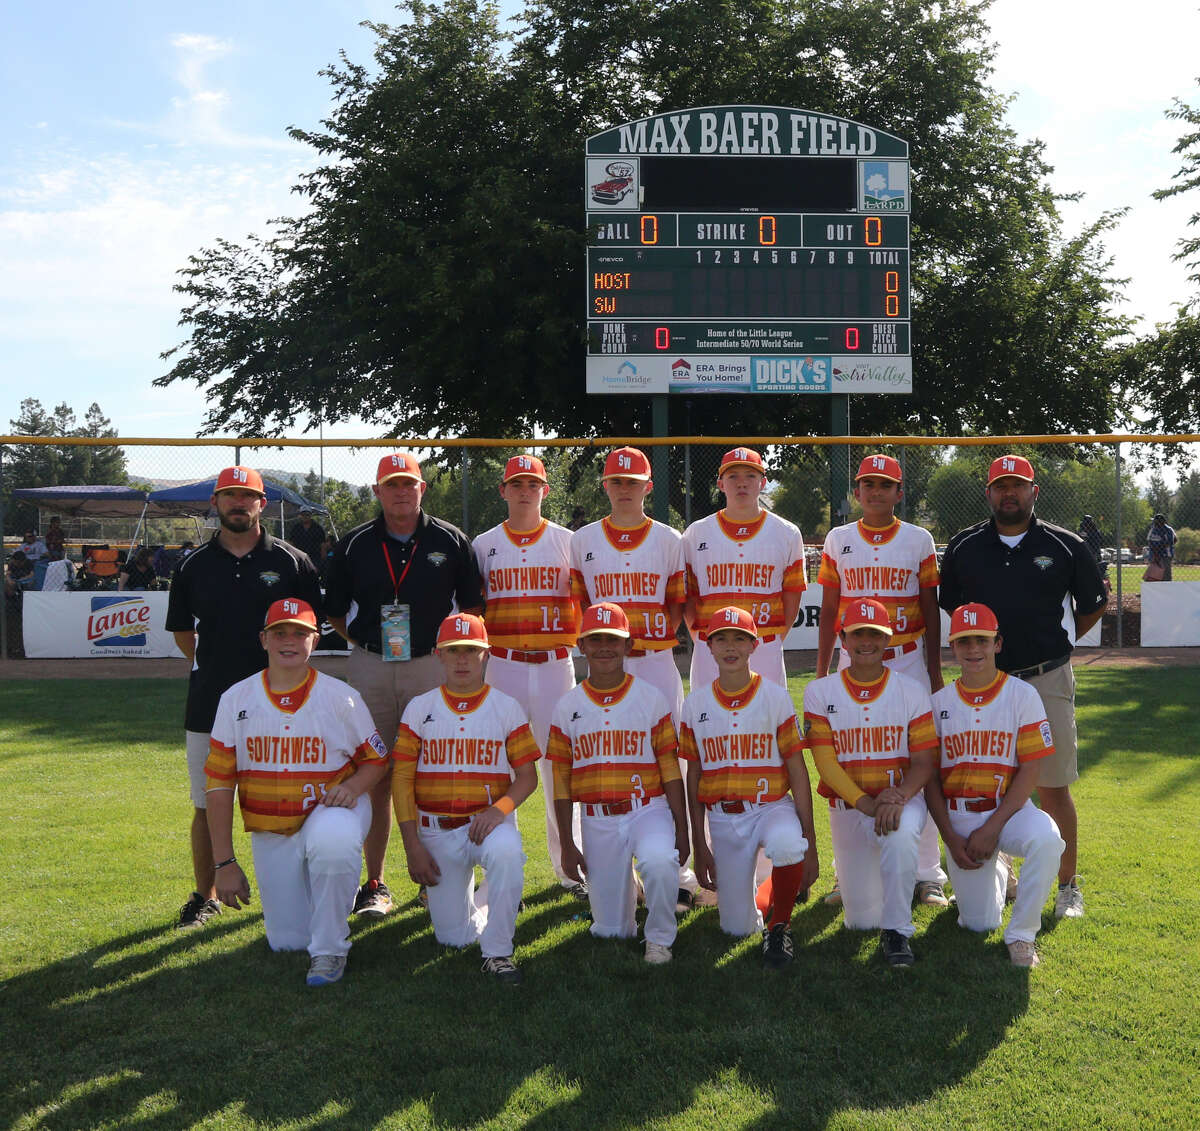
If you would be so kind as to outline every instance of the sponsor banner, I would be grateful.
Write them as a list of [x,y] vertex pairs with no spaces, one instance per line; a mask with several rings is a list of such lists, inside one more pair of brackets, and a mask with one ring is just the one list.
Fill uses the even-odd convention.
[[712,392],[829,394],[834,393],[912,393],[912,364],[910,356],[857,357],[848,355],[794,354],[787,355],[681,354],[668,353],[660,355],[619,354],[590,356],[586,359],[587,393],[643,394]]
[[93,593],[89,592],[29,592],[23,596],[23,629],[25,653],[28,658],[113,657],[182,657],[172,634],[164,628],[168,595],[164,592]]
[[586,391],[590,394],[629,394],[638,393],[651,394],[668,393],[670,384],[670,364],[675,358],[613,355],[596,357],[590,356],[586,359]]
[[1141,645],[1146,646],[1200,646],[1200,582],[1172,582],[1143,583],[1141,590]]
[[801,650],[817,650],[819,642],[819,628],[823,591],[822,587],[811,582],[802,594],[802,599],[795,623],[784,639],[784,651]]
[[587,177],[587,209],[595,211],[637,211],[639,207],[639,163],[637,159],[609,158],[588,158],[586,171]]
[[747,358],[679,357],[670,365],[670,389],[671,393],[745,392],[750,390],[750,362]]
[[893,356],[860,357],[843,355],[832,357],[832,387],[829,391],[837,393],[891,393],[904,394],[912,392],[912,359],[906,356]]
[[909,208],[909,166],[907,161],[861,160],[859,164],[859,210],[864,211],[884,211],[907,212]]
[[791,356],[752,356],[751,361],[752,392],[770,393],[827,393],[831,391],[831,380],[832,360],[829,356],[815,355],[795,355]]

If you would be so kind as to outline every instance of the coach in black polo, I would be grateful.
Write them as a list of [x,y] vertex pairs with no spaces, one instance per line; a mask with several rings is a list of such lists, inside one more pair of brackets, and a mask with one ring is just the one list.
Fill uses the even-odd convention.
[[1078,778],[1076,726],[1074,708],[1075,682],[1070,661],[1073,642],[1062,622],[1070,605],[1075,638],[1083,636],[1102,616],[1108,599],[1098,565],[1081,537],[1064,528],[1037,520],[1033,512],[1039,489],[1029,460],[1009,454],[991,462],[985,495],[993,518],[957,533],[948,544],[941,568],[940,605],[949,612],[968,602],[984,603],[996,613],[1003,645],[996,662],[1000,669],[1035,686],[1042,700],[1053,735],[1055,754],[1041,760],[1037,789],[1039,805],[1054,819],[1067,846],[1061,856],[1055,917],[1081,917],[1084,908],[1077,875],[1077,816],[1069,785]]
[[196,889],[181,910],[178,927],[199,927],[221,909],[215,898],[213,860],[206,816],[204,765],[208,755],[210,733],[221,694],[235,683],[266,668],[268,658],[258,639],[270,604],[283,597],[299,597],[319,610],[321,602],[318,574],[310,558],[285,542],[274,539],[259,526],[266,499],[263,481],[256,469],[237,466],[220,471],[211,500],[221,526],[213,537],[178,563],[170,585],[166,625],[184,654],[192,663],[185,715],[186,744],[193,812],[191,843]]
[[[433,652],[440,623],[456,603],[459,611],[481,613],[484,603],[482,582],[469,539],[455,526],[426,514],[420,506],[426,487],[419,462],[409,453],[396,453],[380,459],[374,490],[382,511],[377,518],[350,531],[335,546],[327,575],[326,610],[330,624],[353,645],[346,669],[346,679],[365,701],[382,740],[392,747],[405,706],[415,696],[440,685],[443,671]],[[392,815],[390,773],[372,791],[373,820],[364,847],[366,881],[360,888],[354,911],[373,917],[386,915],[393,904],[383,876]]]

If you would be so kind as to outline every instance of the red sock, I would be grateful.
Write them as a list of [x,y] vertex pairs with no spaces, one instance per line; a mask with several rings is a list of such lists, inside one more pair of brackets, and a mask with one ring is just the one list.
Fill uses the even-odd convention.
[[756,896],[756,906],[765,919],[769,917],[773,902],[773,895],[772,872],[757,889]]
[[768,926],[773,927],[777,925],[789,923],[799,891],[802,885],[803,861],[792,865],[774,868],[768,881],[773,891],[773,910]]

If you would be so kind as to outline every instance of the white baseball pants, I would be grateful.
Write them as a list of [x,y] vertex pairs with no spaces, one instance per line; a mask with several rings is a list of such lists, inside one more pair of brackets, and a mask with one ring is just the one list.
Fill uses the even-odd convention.
[[[1023,858],[1016,898],[1004,937],[1005,943],[1034,940],[1041,925],[1042,909],[1057,875],[1059,863],[1065,844],[1053,819],[1029,800],[1005,824],[1000,834],[997,852],[978,869],[965,870],[958,867],[951,856],[947,860],[957,900],[959,926],[984,933],[1000,926],[1005,900],[1006,873],[998,864],[999,851]],[[992,814],[960,811],[951,808],[949,814],[955,832],[966,838]]]
[[636,895],[630,863],[634,862],[643,887],[647,911],[644,929],[645,940],[669,947],[674,943],[677,931],[675,913],[679,868],[674,819],[664,796],[657,796],[627,814],[612,816],[588,816],[585,805],[582,820],[582,850],[586,863],[592,921],[591,934],[600,937],[636,937]]
[[830,823],[836,868],[843,901],[845,926],[854,929],[890,929],[910,938],[913,933],[911,910],[921,829],[928,815],[924,797],[918,793],[902,810],[899,828],[883,837],[874,832],[874,820],[841,803],[830,809]]
[[[750,670],[786,689],[787,685],[784,661],[783,635],[777,635],[773,640],[760,642],[750,656]],[[693,649],[690,671],[690,688],[702,687],[712,683],[719,675],[708,644],[693,636]]]
[[362,863],[362,848],[371,820],[370,796],[362,795],[352,808],[316,805],[298,831],[290,836],[259,831],[251,834],[254,869],[262,906],[267,939],[272,951],[307,949],[309,955],[346,955],[350,948],[348,919],[354,905]]
[[[569,658],[538,664],[503,659],[492,655],[487,662],[485,677],[487,683],[517,700],[529,716],[532,732],[539,749],[544,755],[548,741],[552,713],[558,702],[575,684],[573,659]],[[546,836],[549,858],[558,882],[565,887],[574,885],[561,870],[561,847],[554,807],[552,765],[544,757],[538,761],[546,818]],[[573,807],[573,825],[576,844],[581,836],[578,805]]]
[[[468,839],[469,824],[449,830],[425,826],[418,815],[418,836],[436,862],[441,874],[437,884],[427,886],[428,907],[437,942],[462,949],[479,940],[483,958],[512,956],[516,918],[522,895],[525,857],[516,824],[511,813],[478,846]],[[487,887],[486,905],[478,906],[473,898],[475,866],[483,867]]]
[[756,905],[756,865],[761,847],[772,867],[782,867],[802,862],[808,849],[796,809],[790,798],[751,806],[744,813],[727,814],[717,806],[708,811],[708,824],[718,883],[718,906],[720,926],[725,933],[741,937],[763,930],[762,915]]

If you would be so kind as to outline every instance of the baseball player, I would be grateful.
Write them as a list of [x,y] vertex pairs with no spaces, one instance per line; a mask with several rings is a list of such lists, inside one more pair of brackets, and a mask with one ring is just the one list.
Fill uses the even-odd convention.
[[272,950],[307,949],[311,959],[306,981],[309,986],[324,986],[342,979],[350,946],[347,921],[355,901],[365,839],[371,820],[370,788],[385,774],[388,754],[360,697],[347,684],[309,668],[308,661],[320,633],[313,607],[299,598],[282,598],[269,607],[260,639],[269,659],[266,670],[232,685],[219,699],[207,763],[207,821],[215,856],[217,896],[234,909],[250,900],[250,885],[233,852],[232,827],[235,789],[251,843],[267,939]]
[[806,586],[803,541],[798,527],[759,505],[767,478],[760,454],[750,448],[737,447],[723,455],[716,484],[725,496],[725,508],[690,525],[684,533],[683,542],[687,579],[686,619],[694,641],[689,684],[692,688],[708,686],[719,675],[710,650],[703,646],[713,613],[727,606],[742,608],[751,615],[759,633],[759,644],[751,656],[751,670],[786,688],[783,640],[793,624]]
[[885,959],[893,968],[912,965],[912,898],[921,830],[927,814],[923,791],[933,771],[937,742],[928,690],[910,678],[886,668],[882,659],[893,632],[886,607],[875,599],[856,599],[842,613],[841,642],[850,655],[850,665],[838,673],[816,679],[806,686],[804,697],[805,732],[821,780],[817,791],[829,800],[831,832],[847,927],[857,929],[881,928],[880,946]]
[[963,675],[933,696],[934,719],[940,742],[940,766],[925,788],[929,811],[943,835],[956,894],[960,926],[983,933],[999,927],[1005,901],[1005,871],[999,864],[999,852],[1025,858],[1005,939],[1012,964],[1029,968],[1040,964],[1034,941],[1041,922],[1041,912],[1056,877],[1065,844],[1053,819],[1031,802],[1042,759],[1053,753],[1053,737],[1040,697],[1034,688],[997,670],[996,657],[1002,646],[997,619],[988,606],[976,603],[960,606],[952,613],[949,639]]
[[[646,897],[645,961],[654,965],[669,962],[676,935],[675,896],[680,867],[687,859],[689,848],[684,792],[678,765],[676,733],[667,701],[650,682],[623,670],[635,638],[624,610],[616,603],[602,602],[585,610],[578,644],[588,662],[588,677],[559,701],[553,715],[547,757],[553,764],[563,871],[580,882],[587,877],[593,922],[591,934],[603,937],[635,937],[636,891],[631,866],[633,860]],[[579,849],[571,830],[572,802],[580,802],[583,851]]]
[[[542,518],[540,505],[550,490],[543,462],[534,455],[522,454],[508,459],[499,489],[509,511],[507,520],[473,539],[473,548],[484,583],[486,599],[485,621],[492,652],[486,666],[486,683],[515,698],[528,715],[538,750],[546,750],[553,707],[575,684],[572,652],[578,634],[579,606],[571,591],[570,552],[571,531]],[[547,848],[559,883],[578,899],[587,901],[586,885],[569,880],[561,870],[561,852],[553,801],[553,774],[546,760],[540,766],[546,816]],[[577,814],[574,821],[576,836],[579,831]]]
[[[809,779],[793,706],[788,692],[750,671],[750,659],[759,642],[755,621],[745,610],[731,606],[717,611],[707,626],[707,644],[720,674],[712,684],[693,689],[685,701],[680,736],[680,757],[692,763],[687,770],[687,790],[698,879],[706,887],[717,890],[720,922],[724,932],[741,936],[761,930],[763,960],[778,969],[794,959],[790,919],[799,892],[810,887],[819,874]],[[755,897],[755,865],[760,847],[772,862],[767,900],[771,909],[766,927]],[[706,811],[712,844],[711,852],[704,839]]]
[[[537,786],[536,761],[540,755],[524,712],[514,699],[482,681],[489,643],[483,620],[471,613],[458,613],[444,618],[437,636],[436,654],[445,674],[443,685],[414,698],[405,709],[393,753],[393,803],[405,849],[411,879],[427,887],[428,907],[438,942],[461,949],[479,941],[483,958],[482,971],[504,984],[520,984],[523,975],[512,960],[515,924],[521,898],[525,855],[513,813]],[[473,902],[474,867],[483,867],[489,891],[486,908]]]
[[[902,471],[895,458],[873,453],[861,460],[853,492],[864,512],[860,521],[831,529],[824,542],[818,581],[823,588],[816,675],[827,675],[842,611],[856,598],[873,597],[888,608],[894,633],[883,660],[890,669],[912,677],[932,691],[941,689],[940,614],[937,601],[938,573],[934,541],[927,530],[895,518],[895,508],[902,494]],[[915,893],[918,902],[935,906],[947,906],[936,826],[927,820],[922,836]],[[834,904],[841,903],[837,885],[825,901]],[[848,667],[849,655],[841,649],[838,668]]]

